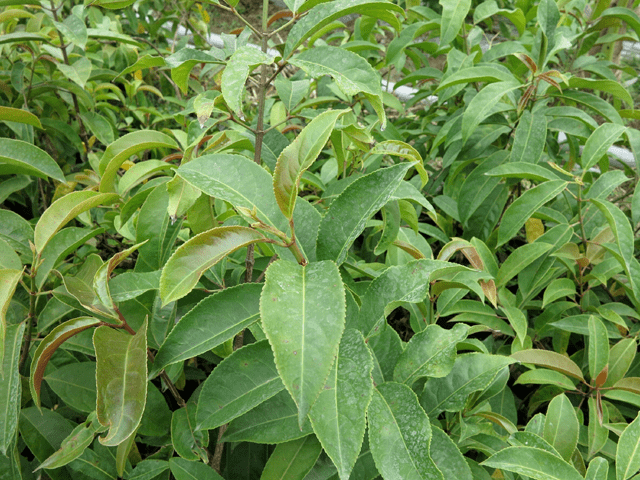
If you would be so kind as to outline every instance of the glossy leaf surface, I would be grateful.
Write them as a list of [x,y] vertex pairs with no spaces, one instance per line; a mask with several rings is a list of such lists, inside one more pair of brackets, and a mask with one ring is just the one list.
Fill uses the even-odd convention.
[[58,165],[49,154],[37,147],[21,140],[17,140],[8,138],[0,138],[0,163],[4,173],[18,173],[35,176],[46,179],[50,177],[61,182],[66,182],[63,172]]

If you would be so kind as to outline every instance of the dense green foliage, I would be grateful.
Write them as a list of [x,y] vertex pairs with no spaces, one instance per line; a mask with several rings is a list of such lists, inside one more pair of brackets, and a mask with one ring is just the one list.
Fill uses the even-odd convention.
[[[527,480],[626,480],[640,476],[640,356],[636,356],[640,319],[640,265],[637,259],[640,194],[636,164],[619,162],[607,152],[615,145],[640,156],[634,96],[619,79],[638,74],[620,60],[620,42],[640,37],[640,17],[606,0],[445,0],[426,6],[411,0],[285,0],[288,10],[270,17],[265,0],[260,26],[245,20],[237,1],[100,0],[84,4],[0,0],[0,479],[248,479]],[[209,44],[209,20],[219,12],[234,15],[246,28],[236,36],[223,34],[217,47]],[[412,98],[400,100],[382,85],[413,86]]]

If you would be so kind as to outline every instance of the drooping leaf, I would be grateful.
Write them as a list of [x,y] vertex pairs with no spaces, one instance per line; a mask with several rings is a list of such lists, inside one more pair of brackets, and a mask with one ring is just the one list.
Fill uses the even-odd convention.
[[49,177],[64,183],[66,181],[63,172],[53,158],[43,150],[33,145],[21,140],[6,138],[0,138],[0,166],[2,166],[3,173],[9,174],[14,173],[31,175],[46,179]]
[[85,330],[99,325],[99,321],[91,317],[80,317],[65,322],[53,329],[40,343],[33,356],[30,371],[30,382],[31,395],[36,406],[40,407],[40,396],[41,384],[44,374],[45,369],[51,357],[60,345],[73,336],[80,333]]
[[514,362],[511,358],[498,355],[492,355],[481,353],[472,353],[459,356],[455,361],[453,368],[449,374],[442,378],[431,378],[427,382],[420,398],[420,402],[428,414],[436,415],[443,411],[461,411],[469,395],[474,392],[485,389],[495,378],[498,373],[505,367]]
[[1,369],[0,390],[0,454],[7,455],[14,443],[17,430],[20,411],[20,402],[22,387],[18,367],[21,347],[25,326],[25,322],[15,325],[8,325],[1,338],[4,355],[0,362]]
[[551,351],[535,349],[529,349],[516,352],[510,356],[521,363],[530,363],[536,365],[543,366],[550,369],[555,370],[580,380],[585,380],[578,365],[569,358],[561,354]]
[[552,180],[541,184],[525,192],[512,203],[504,213],[501,222],[498,233],[498,246],[502,245],[514,237],[530,216],[534,213],[542,206],[557,196],[566,187],[567,182],[560,180]]
[[107,147],[100,161],[99,168],[99,172],[102,177],[100,184],[100,192],[111,192],[115,191],[115,183],[118,171],[124,162],[133,155],[145,150],[158,148],[179,149],[178,145],[174,139],[166,134],[158,131],[150,130],[141,130],[129,133],[119,138]]
[[273,63],[274,58],[267,54],[253,47],[247,46],[242,46],[235,51],[228,61],[222,75],[221,86],[221,92],[226,102],[230,109],[242,118],[243,116],[241,105],[242,101],[242,95],[245,90],[245,84],[248,76],[253,68],[260,64],[267,65]]
[[201,431],[196,431],[196,404],[190,403],[185,407],[181,408],[173,412],[171,422],[171,441],[176,452],[183,458],[187,460],[196,461],[201,460],[207,463],[208,459],[206,448],[209,443],[209,434],[207,430]]
[[411,386],[418,378],[425,377],[437,378],[446,376],[453,367],[456,355],[456,344],[462,341],[467,337],[468,326],[460,323],[455,325],[451,330],[446,330],[437,325],[429,325],[422,331],[413,336],[406,346],[394,369],[394,380]]
[[277,445],[275,449],[269,458],[260,478],[262,480],[303,480],[314,465],[322,451],[322,447],[317,438],[313,434],[306,437]]
[[352,96],[362,92],[366,98],[370,101],[380,120],[382,130],[386,125],[386,119],[382,99],[382,90],[378,74],[365,59],[357,54],[341,48],[330,46],[323,46],[303,51],[290,59],[289,63],[300,68],[313,78],[317,78],[327,75],[332,77],[342,92],[346,95]]
[[271,264],[267,271],[260,303],[260,310],[263,328],[274,351],[276,366],[284,384],[299,408],[299,422],[300,428],[321,391],[330,372],[345,324],[345,297],[344,288],[337,266],[331,261],[316,262],[303,266],[282,259]]
[[619,439],[616,452],[616,480],[626,480],[636,474],[640,468],[640,414],[638,414],[634,420],[625,428]]
[[311,166],[323,149],[339,117],[345,114],[348,110],[330,110],[320,114],[311,121],[301,132],[292,143],[284,149],[278,158],[273,177],[273,184],[276,200],[282,212],[286,218],[291,219],[293,214],[302,174]]
[[543,438],[558,451],[564,460],[569,461],[577,445],[578,440],[579,424],[574,408],[564,393],[557,396],[550,402],[545,419],[544,432]]
[[261,233],[251,228],[239,226],[226,226],[214,228],[193,237],[179,247],[169,259],[163,269],[160,281],[160,293],[164,305],[181,298],[188,294],[197,283],[203,273],[231,253],[243,247],[266,240]]
[[204,382],[199,400],[196,418],[197,422],[196,430],[212,429],[231,421],[272,397],[285,388],[278,374],[271,348],[266,340],[239,348],[219,364]]
[[364,342],[362,335],[357,330],[349,329],[343,333],[335,363],[324,388],[312,408],[309,415],[313,429],[324,449],[336,466],[341,480],[348,479],[360,452],[365,431],[365,414],[371,398],[373,387],[371,376],[373,365],[371,354]]
[[99,438],[101,444],[108,446],[116,446],[126,440],[139,426],[145,406],[147,390],[147,343],[146,339],[147,323],[146,319],[134,336],[102,325],[94,331],[93,341],[96,354],[97,409],[98,419],[102,425],[109,428],[109,432],[103,437]]
[[367,415],[369,426],[369,443],[376,466],[385,478],[394,478],[410,480],[444,480],[442,473],[435,464],[429,453],[432,434],[429,418],[422,409],[414,392],[406,385],[390,382],[378,386],[374,391]]
[[551,453],[537,448],[524,446],[503,448],[488,459],[481,463],[481,465],[505,470],[527,476],[536,480],[580,480],[583,478],[574,467],[562,459]]
[[169,334],[157,353],[150,375],[155,376],[162,369],[172,364],[201,354],[219,345],[232,338],[242,330],[258,320],[259,316],[259,301],[262,288],[262,284],[248,283],[225,289],[207,297],[183,316]]
[[317,242],[317,253],[318,259],[325,260],[332,259],[339,265],[343,263],[347,256],[349,248],[364,229],[368,219],[385,205],[393,193],[397,189],[405,174],[411,165],[404,164],[381,169],[357,179],[346,188],[331,204],[320,225]]
[[93,191],[77,191],[68,194],[55,201],[42,215],[36,224],[34,236],[34,241],[37,252],[42,253],[44,248],[55,234],[70,221],[82,213],[87,211],[99,205],[111,204],[119,199],[117,194],[98,193]]

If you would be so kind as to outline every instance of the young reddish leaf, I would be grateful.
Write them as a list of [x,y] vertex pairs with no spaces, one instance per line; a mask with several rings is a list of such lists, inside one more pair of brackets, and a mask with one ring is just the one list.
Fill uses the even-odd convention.
[[330,110],[320,114],[311,121],[301,132],[291,144],[284,149],[278,158],[273,175],[273,185],[276,200],[282,212],[288,220],[292,218],[299,187],[299,183],[303,173],[312,165],[326,144],[338,118],[349,110]]
[[89,328],[97,326],[101,323],[97,319],[90,317],[79,317],[65,322],[53,329],[40,343],[33,356],[30,372],[30,387],[32,397],[36,406],[40,407],[40,394],[41,384],[45,369],[52,355],[60,345],[73,336]]
[[109,428],[107,435],[99,438],[101,444],[108,446],[116,446],[123,442],[138,428],[145,408],[147,389],[147,320],[145,320],[134,336],[107,326],[100,327],[94,332],[93,341],[96,355],[97,411],[98,419],[102,425]]
[[46,245],[56,232],[78,215],[99,205],[112,203],[118,200],[118,194],[113,194],[99,193],[92,191],[76,191],[68,194],[57,200],[43,213],[35,227],[34,237],[34,241],[37,252],[41,253]]
[[533,349],[518,351],[510,356],[521,363],[528,363],[545,367],[565,374],[583,381],[584,378],[579,366],[568,357],[552,351]]
[[268,267],[260,304],[260,309],[263,327],[275,354],[275,363],[282,380],[298,407],[298,423],[301,428],[310,410],[324,386],[331,369],[344,327],[346,303],[344,287],[336,264],[331,261],[315,262],[305,266],[279,259]]
[[108,261],[102,264],[97,270],[93,280],[93,288],[97,297],[103,305],[110,309],[112,308],[114,303],[111,297],[109,286],[109,281],[114,269],[124,260],[142,245],[148,241],[144,241],[127,249],[117,253]]
[[181,298],[188,294],[197,283],[203,272],[210,268],[226,256],[243,247],[267,240],[261,233],[251,228],[240,226],[226,226],[213,228],[190,239],[177,249],[167,262],[162,272],[160,280],[160,292],[164,305]]

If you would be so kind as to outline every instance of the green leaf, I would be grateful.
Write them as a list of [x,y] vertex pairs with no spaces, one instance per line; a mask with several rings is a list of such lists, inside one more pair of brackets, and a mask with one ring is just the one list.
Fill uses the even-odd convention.
[[1,338],[4,355],[0,362],[2,367],[0,385],[0,453],[5,456],[15,444],[15,438],[18,427],[18,419],[20,414],[21,380],[18,369],[21,348],[25,326],[25,322],[15,325],[8,325]]
[[257,65],[269,65],[274,62],[274,58],[263,52],[253,47],[247,46],[242,46],[235,51],[228,61],[226,66],[222,74],[221,85],[221,92],[229,108],[241,118],[244,118],[241,105],[242,101],[242,95],[245,90],[245,84],[250,73]]
[[133,155],[137,154],[145,150],[158,148],[179,149],[178,145],[174,139],[166,134],[158,131],[148,130],[141,130],[129,133],[119,138],[107,147],[100,161],[99,168],[99,172],[102,176],[100,184],[100,192],[111,192],[115,191],[115,182],[118,171],[123,163]]
[[6,241],[0,238],[0,269],[20,270],[22,267],[22,262],[17,254]]
[[606,387],[610,387],[623,378],[629,369],[636,355],[637,349],[637,342],[635,338],[626,338],[621,340],[612,347],[611,346],[609,357],[609,367],[606,381],[603,386]]
[[224,227],[217,227],[197,235],[181,245],[169,259],[163,269],[160,281],[160,293],[164,305],[181,298],[188,294],[197,283],[203,273],[231,253],[239,249],[266,239],[261,233],[251,228],[239,226],[226,226]]
[[623,126],[611,123],[604,123],[597,128],[590,136],[587,140],[584,147],[581,158],[581,164],[584,171],[588,170],[599,162],[618,138],[625,132],[626,128]]
[[97,421],[95,413],[92,413],[85,422],[81,423],[63,440],[59,450],[58,450],[37,467],[35,471],[42,469],[54,469],[66,465],[79,457],[92,442],[97,431],[104,429]]
[[[382,92],[379,75],[364,58],[357,54],[341,48],[330,46],[323,46],[303,51],[290,59],[289,63],[300,68],[313,78],[317,78],[327,75],[332,77],[342,92],[346,95],[352,96],[362,92],[371,103],[381,123],[381,130],[386,127],[386,118],[382,98]],[[296,23],[295,28],[305,20]]]
[[304,97],[306,97],[309,91],[310,85],[310,80],[306,79],[293,81],[279,75],[274,82],[274,85],[280,99],[283,103],[288,112],[296,107]]
[[403,8],[383,0],[339,0],[334,2],[324,3],[317,5],[295,24],[287,36],[283,57],[287,58],[307,39],[335,20],[351,13],[359,13],[385,21],[399,32],[401,25],[394,13],[404,14]]
[[75,83],[83,89],[91,74],[92,64],[90,60],[86,57],[82,57],[70,65],[63,63],[56,63],[57,67],[66,78]]
[[[469,103],[463,114],[461,130],[463,145],[467,141],[478,125],[492,113],[504,95],[514,90],[518,89],[520,85],[509,82],[497,82],[485,86]],[[445,0],[450,3],[468,1],[470,0]]]
[[571,77],[568,82],[570,88],[578,89],[582,90],[587,89],[591,89],[610,94],[614,97],[623,101],[633,109],[633,99],[628,90],[621,84],[614,80],[587,78]]
[[114,80],[121,76],[123,76],[135,72],[139,70],[147,69],[157,67],[161,67],[166,65],[165,59],[163,57],[150,55],[144,55],[139,57],[134,64],[128,67],[115,77]]
[[422,158],[419,152],[409,144],[398,140],[387,140],[382,142],[377,143],[371,151],[372,154],[381,154],[400,157],[413,162],[412,166],[416,168],[421,180],[421,188],[427,184],[428,180],[428,175],[424,167]]
[[208,296],[183,316],[169,334],[157,353],[150,375],[155,376],[164,368],[177,362],[197,356],[227,341],[259,319],[259,301],[263,284],[248,283],[225,289]]
[[90,239],[104,232],[104,228],[94,229],[88,229],[72,227],[67,227],[57,232],[51,239],[42,251],[41,256],[42,262],[39,267],[36,276],[36,285],[40,288],[45,284],[51,271],[56,267],[70,254],[76,250]]
[[87,211],[97,206],[113,203],[119,199],[118,194],[99,193],[92,191],[76,191],[68,194],[58,199],[43,213],[35,227],[34,238],[35,247],[37,252],[42,253],[44,248],[56,233],[70,221],[82,213]]
[[339,117],[345,114],[348,110],[329,110],[315,117],[301,132],[292,143],[285,148],[278,158],[273,176],[273,186],[276,200],[282,212],[287,219],[292,219],[302,174],[311,166],[323,149]]
[[504,212],[498,232],[498,237],[497,246],[501,246],[515,236],[524,224],[538,209],[551,200],[564,190],[568,183],[562,180],[552,180],[541,184],[525,192],[512,203]]
[[636,299],[640,299],[640,284],[637,275],[637,261],[634,256],[634,237],[633,230],[626,215],[614,204],[604,200],[599,200],[592,198],[590,201],[603,213],[614,235],[619,252],[622,259],[621,263],[625,270],[632,291]]
[[188,90],[188,82],[191,71],[195,65],[202,63],[224,64],[224,53],[215,47],[207,52],[192,48],[186,47],[165,58],[166,63],[171,69],[171,75],[172,79],[181,90],[183,94],[187,94]]
[[[37,460],[41,462],[44,461],[60,447],[62,442],[73,430],[72,424],[58,413],[52,410],[45,409],[40,412],[35,406],[21,409],[20,415],[19,428],[21,437]],[[57,474],[56,470],[50,470],[47,474],[54,479],[66,480],[68,477],[66,469]]]
[[410,262],[404,265],[389,267],[372,281],[362,297],[362,305],[356,321],[350,325],[361,331],[367,340],[383,329],[384,320],[387,314],[403,302],[417,303],[423,301],[429,291],[430,280],[434,280],[438,274],[467,270],[466,267],[438,260],[424,259]]
[[516,334],[517,339],[520,341],[520,345],[524,347],[524,343],[527,333],[528,327],[528,323],[527,319],[525,315],[520,309],[513,307],[505,306],[501,306],[502,309],[508,318],[509,322]]
[[476,477],[473,477],[466,459],[451,438],[442,430],[436,426],[432,426],[432,435],[430,447],[430,454],[437,467],[442,473],[445,479],[468,480],[472,480]]
[[515,82],[516,78],[510,73],[502,68],[489,64],[486,65],[463,68],[447,76],[440,83],[434,93],[437,93],[445,89],[456,85],[474,83],[478,82],[489,83],[502,81],[503,82]]
[[262,480],[303,480],[316,462],[322,451],[322,447],[317,438],[313,434],[299,439],[277,445],[267,462],[260,478]]
[[272,350],[268,342],[262,341],[242,347],[223,360],[206,379],[203,385],[196,416],[197,421],[196,430],[213,429],[238,417],[272,397],[285,388],[277,372]]
[[511,358],[503,356],[478,353],[472,353],[458,356],[451,371],[446,377],[429,379],[420,398],[420,402],[428,414],[437,415],[443,411],[457,412],[461,410],[471,393],[485,389],[495,378],[502,369],[515,361]]
[[111,10],[116,10],[125,8],[133,4],[136,0],[97,0],[94,5],[99,6]]
[[456,345],[466,338],[469,326],[460,323],[455,325],[452,329],[446,330],[437,325],[429,325],[423,331],[416,334],[411,338],[397,362],[394,371],[394,380],[411,386],[418,378],[425,377],[439,378],[448,375],[453,367],[456,356]]
[[634,420],[628,425],[620,436],[617,447],[616,454],[616,480],[626,480],[638,472],[640,468],[640,414],[638,414]]
[[344,289],[337,266],[331,261],[318,262],[303,266],[279,259],[267,269],[260,304],[260,310],[263,328],[275,354],[275,362],[283,382],[299,409],[299,424],[301,428],[310,410],[324,386],[332,367],[344,327],[346,303]]
[[505,470],[530,477],[535,480],[584,480],[574,467],[552,453],[534,447],[518,446],[505,448],[499,451],[480,464],[484,466]]
[[124,441],[138,428],[145,407],[147,390],[147,323],[146,318],[135,335],[123,333],[106,326],[98,327],[92,336],[96,355],[97,409],[98,419],[103,426],[110,427],[107,435],[99,438],[101,444],[108,446],[116,446]]
[[560,278],[552,281],[546,289],[543,298],[542,308],[544,308],[556,300],[568,296],[572,296],[576,294],[576,286],[574,281],[568,278]]
[[21,109],[3,106],[0,106],[0,121],[8,121],[20,123],[33,126],[42,130],[42,126],[37,116],[25,110]]
[[500,151],[490,156],[474,169],[469,174],[462,185],[457,201],[460,220],[466,224],[472,216],[489,196],[495,191],[499,184],[499,179],[487,175],[487,172],[493,171],[493,168],[503,163],[508,157],[508,152]]
[[587,458],[591,458],[597,453],[604,448],[609,438],[609,430],[603,425],[609,422],[608,408],[593,397],[589,397],[588,402],[589,417],[588,418],[588,454]]
[[111,296],[114,302],[124,302],[138,297],[146,292],[159,289],[159,283],[161,271],[147,272],[139,272],[127,271],[111,279],[109,283]]
[[200,190],[194,187],[179,176],[176,176],[166,184],[169,196],[168,205],[168,212],[171,219],[173,222],[177,218],[184,217],[187,212],[195,203],[201,194]]
[[609,464],[606,459],[600,457],[596,457],[591,460],[587,471],[585,476],[585,480],[607,480],[609,476]]
[[561,373],[556,371],[543,369],[536,369],[523,372],[513,384],[532,384],[553,385],[558,386],[566,390],[575,390],[576,388],[572,381],[568,377]]
[[508,282],[525,268],[543,255],[551,249],[553,245],[539,241],[529,244],[525,244],[513,251],[501,266],[496,277],[495,283],[498,288],[505,286]]
[[44,376],[44,379],[54,392],[68,405],[79,411],[89,414],[94,411],[96,407],[96,383],[95,378],[96,366],[95,362],[89,361],[87,362],[73,363],[65,365],[54,370]]
[[152,480],[154,479],[164,472],[169,469],[169,465],[168,461],[151,459],[146,459],[135,465],[128,478],[130,480]]
[[543,438],[556,449],[565,460],[569,461],[577,445],[578,440],[579,424],[574,408],[564,393],[557,396],[550,402],[545,419]]
[[169,459],[169,465],[171,472],[176,479],[177,480],[225,480],[219,475],[209,465],[199,462],[193,462],[177,457],[173,457]]
[[30,175],[46,179],[50,177],[61,182],[66,182],[64,174],[53,158],[43,150],[24,141],[7,138],[0,138],[0,165],[4,173],[9,174],[14,173]]
[[313,429],[324,449],[337,467],[339,477],[344,480],[348,479],[359,455],[365,432],[365,414],[372,396],[373,384],[371,377],[373,366],[373,359],[360,332],[349,328],[343,334],[335,363],[324,388],[312,408],[309,415]]
[[56,27],[62,32],[65,38],[84,51],[88,37],[87,29],[82,18],[73,13],[65,18],[63,22],[55,22]]
[[347,256],[349,248],[364,229],[367,221],[372,215],[383,207],[400,184],[405,174],[411,166],[407,163],[377,170],[372,173],[359,178],[349,185],[331,204],[320,225],[317,242],[317,255],[319,259],[325,260],[329,259],[333,260],[339,265],[343,263]]
[[609,343],[607,329],[599,317],[590,314],[588,323],[589,335],[588,353],[589,371],[591,380],[595,381],[596,378],[609,363]]
[[524,363],[529,363],[555,370],[579,380],[585,381],[579,366],[568,357],[552,351],[533,349],[529,349],[513,353],[511,357],[517,361]]
[[196,405],[191,403],[184,407],[173,412],[171,423],[171,440],[173,447],[180,456],[187,460],[208,462],[208,457],[206,449],[209,442],[209,435],[208,431],[195,431],[196,419]]
[[[4,353],[5,337],[5,333],[8,327],[6,319],[7,312],[9,308],[11,299],[15,292],[17,286],[23,274],[23,270],[5,269],[0,269],[0,363],[2,362]],[[2,377],[2,372],[0,372],[0,377]]]
[[555,0],[542,0],[538,6],[537,17],[538,22],[548,41],[550,46],[554,40],[556,28],[560,20],[560,13]]
[[99,321],[91,317],[80,317],[65,322],[59,325],[55,328],[41,341],[33,355],[30,370],[30,386],[32,399],[37,407],[40,408],[40,396],[41,384],[44,374],[45,369],[51,357],[60,345],[73,336],[85,330],[99,325]]
[[447,46],[451,44],[458,34],[471,7],[471,0],[439,0],[439,3],[442,7],[442,14],[440,32],[440,46]]
[[405,480],[444,479],[442,473],[435,464],[429,452],[432,439],[432,431],[429,418],[422,409],[414,392],[406,385],[390,382],[378,386],[374,391],[367,415],[369,424],[369,443],[376,466],[384,478],[396,478]]
[[522,162],[532,164],[537,164],[541,157],[546,143],[547,125],[547,120],[545,115],[537,112],[533,114],[526,109],[520,118],[515,134],[513,146],[511,151],[510,162]]
[[298,424],[298,409],[289,392],[284,390],[274,396],[243,415],[232,421],[221,440],[227,442],[247,441],[257,443],[276,444],[304,437],[313,432],[310,422],[306,420],[301,430]]

